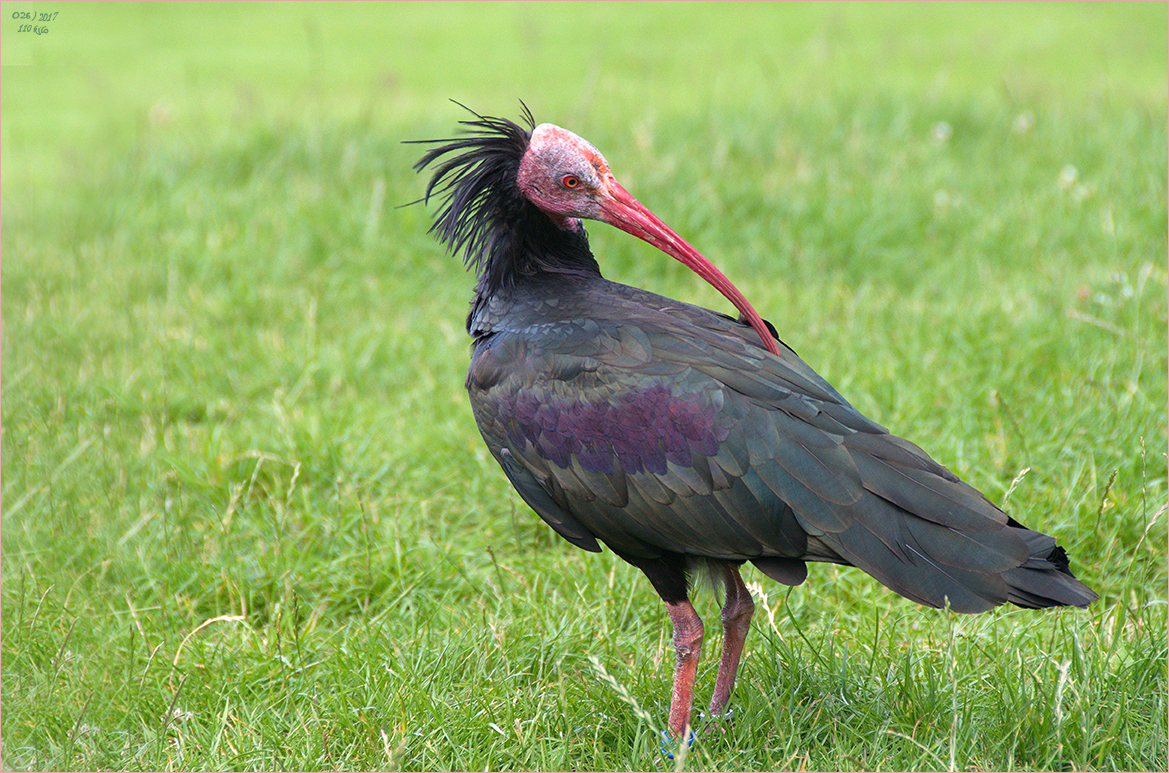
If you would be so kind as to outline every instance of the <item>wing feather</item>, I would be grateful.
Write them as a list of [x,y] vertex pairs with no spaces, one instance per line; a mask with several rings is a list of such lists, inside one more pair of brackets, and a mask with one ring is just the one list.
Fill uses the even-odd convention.
[[608,283],[577,310],[562,296],[552,305],[565,323],[541,322],[484,337],[475,348],[467,383],[480,431],[520,494],[552,528],[574,544],[594,551],[602,541],[624,556],[650,559],[669,553],[728,560],[752,560],[765,574],[790,585],[806,578],[805,561],[831,561],[858,566],[895,591],[922,604],[976,613],[1009,600],[1024,606],[1088,603],[1095,595],[1072,577],[1063,552],[1050,537],[1025,529],[917,447],[860,414],[786,346],[778,358],[760,350],[751,330],[721,315]]

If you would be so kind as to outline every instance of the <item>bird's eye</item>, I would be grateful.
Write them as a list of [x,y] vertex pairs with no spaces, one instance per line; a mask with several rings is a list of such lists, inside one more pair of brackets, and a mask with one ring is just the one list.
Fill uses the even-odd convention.
[[576,188],[580,185],[580,179],[574,175],[566,175],[561,180],[562,186],[569,189]]

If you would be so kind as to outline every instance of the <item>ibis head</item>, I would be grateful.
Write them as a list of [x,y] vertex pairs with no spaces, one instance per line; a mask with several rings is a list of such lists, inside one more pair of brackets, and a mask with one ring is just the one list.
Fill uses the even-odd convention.
[[580,219],[589,219],[607,223],[656,247],[694,271],[727,298],[759,334],[765,346],[774,354],[779,354],[779,349],[759,315],[743,295],[719,269],[629,193],[614,177],[605,158],[591,143],[572,132],[550,123],[543,123],[533,129],[518,171],[518,185],[522,195],[544,212],[563,230],[581,229]]

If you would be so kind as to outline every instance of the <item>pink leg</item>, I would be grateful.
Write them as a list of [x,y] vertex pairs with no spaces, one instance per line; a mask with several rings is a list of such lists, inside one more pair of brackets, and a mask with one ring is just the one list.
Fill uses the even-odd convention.
[[669,730],[673,738],[684,738],[690,723],[694,686],[704,632],[703,623],[689,600],[666,604],[674,629],[673,640],[676,651],[676,665],[669,721]]
[[709,711],[712,716],[721,715],[729,702],[746,637],[754,609],[753,600],[736,567],[728,564],[724,568],[724,577],[726,589],[726,601],[721,613],[724,629],[724,639],[716,683]]

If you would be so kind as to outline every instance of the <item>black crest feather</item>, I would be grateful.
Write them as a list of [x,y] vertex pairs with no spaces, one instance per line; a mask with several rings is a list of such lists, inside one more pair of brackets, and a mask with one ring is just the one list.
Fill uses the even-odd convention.
[[460,125],[468,128],[467,137],[413,141],[420,143],[444,143],[425,154],[413,167],[420,172],[447,154],[460,153],[438,165],[426,189],[424,201],[428,203],[432,195],[444,196],[443,206],[430,229],[453,253],[463,251],[465,265],[480,269],[491,252],[492,230],[484,226],[506,220],[521,203],[515,200],[521,198],[516,182],[520,163],[527,149],[535,122],[527,107],[523,105],[523,117],[528,126],[527,130],[507,119],[486,117],[460,105],[476,116],[477,120],[461,121]]
[[552,267],[597,269],[583,232],[565,233],[520,193],[517,178],[521,162],[527,150],[535,120],[522,102],[522,117],[527,129],[507,119],[484,116],[460,104],[476,117],[459,123],[467,130],[465,136],[432,140],[415,140],[410,143],[439,144],[424,154],[413,168],[419,172],[435,164],[434,173],[427,186],[423,200],[428,203],[432,196],[442,196],[442,205],[430,230],[453,253],[462,252],[465,265],[476,270],[480,277],[479,295],[488,294],[514,281],[517,276]]

